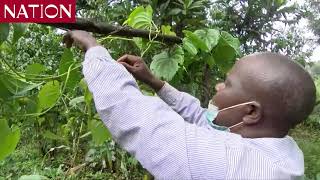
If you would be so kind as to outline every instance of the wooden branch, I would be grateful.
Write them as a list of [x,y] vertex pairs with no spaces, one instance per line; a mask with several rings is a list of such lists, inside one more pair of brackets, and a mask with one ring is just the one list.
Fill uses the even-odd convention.
[[[84,30],[90,32],[107,35],[114,35],[128,37],[140,37],[149,39],[149,31],[145,30],[135,29],[128,27],[116,26],[105,23],[97,22],[93,22],[87,19],[79,18],[78,17],[76,23],[47,23],[42,25],[47,25],[59,28],[73,30]],[[173,44],[178,43],[182,43],[182,39],[179,37],[175,36],[163,35],[153,32],[150,34],[151,38],[157,37],[154,39],[165,43]]]

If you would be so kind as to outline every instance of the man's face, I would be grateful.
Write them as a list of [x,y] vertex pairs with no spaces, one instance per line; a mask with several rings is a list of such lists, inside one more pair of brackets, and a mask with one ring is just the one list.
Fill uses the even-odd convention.
[[[216,105],[219,109],[219,110],[235,105],[249,101],[243,89],[242,84],[244,76],[243,75],[244,71],[243,70],[243,62],[237,61],[234,66],[228,74],[225,82],[219,83],[215,87],[217,92],[213,98],[214,105]],[[245,106],[239,106],[219,113],[215,121],[216,124],[225,126],[229,127],[242,121],[242,117],[246,114]]]

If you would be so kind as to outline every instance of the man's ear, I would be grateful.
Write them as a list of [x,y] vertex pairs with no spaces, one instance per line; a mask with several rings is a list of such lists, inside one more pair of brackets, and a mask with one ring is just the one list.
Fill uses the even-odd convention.
[[242,121],[243,119],[244,124],[251,125],[258,123],[261,120],[263,111],[260,103],[256,102],[252,102],[252,103],[247,105],[246,110],[247,111],[245,117],[244,115]]

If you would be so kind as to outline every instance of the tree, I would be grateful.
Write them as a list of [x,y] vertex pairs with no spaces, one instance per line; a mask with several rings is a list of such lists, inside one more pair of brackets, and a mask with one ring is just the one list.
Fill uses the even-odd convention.
[[[294,5],[288,6],[284,0],[257,1],[247,0],[243,1],[223,0],[216,1],[202,0],[169,0],[165,1],[145,0],[124,1],[120,0],[78,0],[77,5],[77,13],[81,18],[77,24],[31,24],[27,26],[19,24],[0,24],[0,31],[0,77],[0,101],[2,105],[0,109],[0,128],[6,130],[4,135],[0,133],[0,139],[5,136],[12,140],[10,151],[0,151],[0,158],[8,157],[18,143],[17,138],[23,145],[26,137],[31,138],[41,152],[41,164],[50,166],[51,156],[59,156],[65,172],[75,173],[77,168],[87,168],[94,172],[100,171],[106,173],[113,171],[118,176],[129,179],[141,177],[143,172],[137,161],[119,149],[111,139],[108,130],[104,128],[95,111],[91,96],[81,74],[81,53],[76,50],[67,50],[61,44],[61,32],[54,27],[83,29],[94,32],[100,43],[109,49],[114,59],[125,53],[133,54],[142,56],[155,74],[179,88],[199,97],[204,107],[215,92],[213,87],[218,82],[223,80],[227,71],[231,68],[236,59],[252,52],[269,50],[286,54],[304,62],[304,58],[310,54],[300,54],[300,52],[306,40],[297,35],[301,33],[294,28],[298,20],[304,15],[301,7]],[[276,29],[274,25],[277,21],[289,26],[289,31],[284,34]],[[146,94],[153,96],[154,92],[139,83],[141,90]],[[54,178],[52,174],[48,177]]]

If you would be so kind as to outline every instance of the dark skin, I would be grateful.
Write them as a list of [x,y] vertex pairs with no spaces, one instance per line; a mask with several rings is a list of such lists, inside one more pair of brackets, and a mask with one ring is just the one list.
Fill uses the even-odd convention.
[[[220,83],[216,85],[216,90],[217,92],[212,99],[215,105],[220,109],[247,102],[254,101],[253,103],[224,111],[219,113],[215,122],[216,124],[229,127],[243,121],[242,124],[231,129],[231,132],[238,134],[246,138],[253,138],[270,137],[279,138],[283,137],[287,134],[289,129],[285,122],[281,118],[280,113],[282,111],[277,111],[280,107],[273,106],[273,102],[277,99],[272,99],[273,97],[264,98],[266,92],[263,91],[263,86],[259,87],[259,83],[265,79],[268,80],[268,76],[265,77],[256,73],[263,69],[265,66],[255,59],[255,56],[248,56],[239,60],[234,66],[228,74],[225,82]],[[165,82],[155,77],[144,62],[143,59],[137,56],[129,55],[125,55],[116,60],[121,64],[137,79],[147,84],[157,92],[162,88]],[[69,48],[73,43],[75,44],[85,51],[91,48],[99,45],[93,37],[88,33],[84,31],[70,31],[65,36],[64,41]],[[258,77],[257,81],[254,80]]]
[[[229,127],[242,121],[244,123],[231,129],[231,132],[239,134],[243,137],[249,138],[272,137],[278,138],[283,137],[287,134],[287,131],[273,128],[268,128],[271,120],[265,115],[263,115],[263,105],[258,100],[248,105],[245,105],[219,113],[215,123],[221,125]],[[220,83],[216,85],[216,90],[217,92],[212,99],[215,105],[220,109],[226,108],[238,104],[251,101],[243,87],[243,81],[247,81],[245,79],[244,73],[246,73],[246,68],[249,62],[245,60],[240,60],[235,65],[230,72],[229,72],[225,82]],[[125,55],[118,59],[118,62],[125,66],[128,71],[137,79],[147,84],[156,91],[158,91],[164,86],[164,82],[154,76],[153,75],[140,57],[129,55]],[[258,94],[258,96],[263,96],[263,94]]]

